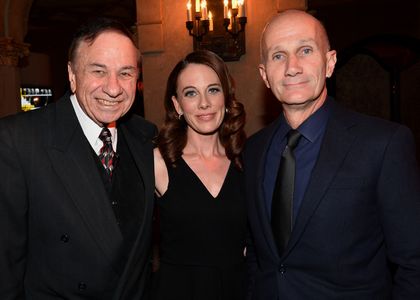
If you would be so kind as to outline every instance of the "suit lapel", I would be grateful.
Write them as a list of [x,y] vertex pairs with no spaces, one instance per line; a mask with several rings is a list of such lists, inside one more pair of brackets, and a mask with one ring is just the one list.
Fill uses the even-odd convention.
[[284,255],[290,251],[299,239],[311,217],[322,199],[340,167],[356,137],[349,128],[353,126],[354,122],[346,117],[345,112],[334,105],[332,114],[328,123],[320,151],[319,156],[314,168],[301,206],[295,224],[290,240]]
[[[144,186],[144,210],[141,218],[142,222],[140,225],[137,236],[135,240],[124,270],[120,278],[118,286],[115,291],[113,299],[141,297],[141,291],[145,290],[146,279],[148,272],[148,260],[150,255],[151,233],[152,215],[153,211],[154,187],[155,186],[154,179],[153,153],[152,144],[140,130],[140,125],[136,126],[128,122],[120,124],[119,130],[123,131],[129,150],[132,154],[137,168],[143,180]],[[134,289],[137,296],[132,295]],[[143,277],[143,280],[138,279]]]
[[268,127],[267,126],[267,131],[264,136],[264,139],[259,147],[261,147],[261,155],[257,155],[259,156],[254,159],[257,159],[257,197],[255,200],[255,204],[256,208],[264,235],[267,244],[272,252],[273,256],[278,256],[278,250],[273,237],[271,225],[268,212],[267,213],[266,200],[264,194],[264,189],[263,185],[265,165],[267,153],[269,147],[275,133],[277,129],[280,125],[280,117],[277,120]]
[[[55,133],[52,144],[48,151],[51,159],[52,165],[82,217],[84,224],[90,233],[93,240],[97,242],[98,246],[109,260],[113,261],[116,253],[119,249],[122,242],[122,236],[117,224],[111,207],[101,178],[94,161],[91,148],[79,124],[69,99],[62,99],[57,105]],[[61,202],[65,199],[59,199]]]
[[153,199],[154,189],[154,169],[152,152],[152,146],[149,140],[147,140],[141,132],[134,132],[135,128],[130,129],[129,125],[123,124],[119,128],[122,130],[128,146],[129,150],[133,155],[134,160],[141,177],[142,177],[144,184],[145,193],[144,197],[145,201],[145,207],[142,218],[143,221],[139,232],[139,236],[141,236],[145,226],[145,214],[153,210],[153,202],[148,200]]

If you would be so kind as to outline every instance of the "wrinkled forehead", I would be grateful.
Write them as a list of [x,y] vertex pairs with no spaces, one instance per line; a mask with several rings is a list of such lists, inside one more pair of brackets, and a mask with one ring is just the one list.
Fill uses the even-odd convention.
[[306,14],[295,14],[292,13],[288,14],[280,15],[276,18],[266,27],[265,34],[265,39],[273,35],[284,36],[284,37],[293,36],[304,36],[307,38],[311,38],[315,39],[321,37],[321,25],[318,20],[311,16]]
[[[75,50],[74,61],[77,64],[85,60],[89,57],[99,58],[104,57],[106,63],[114,63],[115,59],[120,59],[120,61],[129,61],[135,58],[135,65],[139,68],[140,60],[140,54],[138,49],[131,39],[125,35],[117,31],[108,30],[100,33],[93,39],[81,40]],[[106,61],[107,54],[109,58],[113,54],[113,61]]]
[[320,22],[315,18],[308,14],[301,12],[292,12],[288,13],[282,13],[274,17],[267,25],[264,30],[261,41],[261,50],[263,55],[265,55],[268,49],[283,42],[288,42],[311,41],[321,48],[328,48],[328,39],[326,35],[325,30]]

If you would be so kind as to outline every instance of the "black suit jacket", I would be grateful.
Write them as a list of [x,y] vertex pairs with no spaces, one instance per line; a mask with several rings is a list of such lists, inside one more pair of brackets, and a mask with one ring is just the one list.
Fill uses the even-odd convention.
[[149,258],[154,188],[153,158],[151,138],[156,134],[156,127],[137,116],[130,116],[120,122],[117,128],[123,132],[145,186],[145,207],[142,217],[143,222],[138,229],[138,235],[128,261],[123,271],[118,264],[123,238],[117,224],[89,144],[79,124],[68,96],[56,103],[34,112],[24,113],[2,119],[0,123],[0,169],[4,177],[0,182],[0,299],[141,299],[149,272]]
[[322,299],[370,299],[420,299],[420,186],[419,170],[416,160],[412,135],[407,128],[397,124],[365,116],[346,110],[332,102],[332,110],[318,158],[297,217],[289,243],[282,257],[278,255],[266,210],[262,184],[266,153],[272,137],[279,124],[278,120],[249,139],[244,156],[246,189],[251,235],[251,243],[247,250],[250,280],[249,299],[277,300]]

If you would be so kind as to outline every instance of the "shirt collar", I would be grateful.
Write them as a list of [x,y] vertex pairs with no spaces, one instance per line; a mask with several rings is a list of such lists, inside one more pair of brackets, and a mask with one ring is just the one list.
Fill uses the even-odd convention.
[[[99,151],[103,145],[103,142],[99,138],[100,133],[102,129],[99,125],[94,122],[82,109],[74,93],[70,98],[72,104],[80,125],[81,125],[83,131],[89,143],[98,155]],[[110,130],[114,150],[116,151],[117,141],[117,130],[115,126],[111,126],[107,128]]]
[[[302,135],[306,139],[312,143],[321,135],[322,135],[325,129],[330,115],[331,107],[330,101],[327,96],[327,98],[323,105],[304,121],[297,129]],[[280,126],[278,130],[279,137],[285,138],[288,132],[292,129],[283,114],[281,114]]]
[[317,110],[307,119],[299,126],[298,130],[305,138],[311,142],[313,142],[321,135],[322,135],[326,127],[329,117],[331,109],[330,106],[330,102],[327,98],[321,107]]

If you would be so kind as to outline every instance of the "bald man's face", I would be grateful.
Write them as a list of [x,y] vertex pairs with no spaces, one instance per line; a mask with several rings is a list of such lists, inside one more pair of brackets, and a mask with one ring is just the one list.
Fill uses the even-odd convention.
[[291,13],[280,16],[273,20],[264,33],[262,46],[264,61],[260,66],[260,73],[267,87],[271,89],[276,98],[284,105],[304,105],[308,103],[319,102],[323,102],[326,97],[326,86],[325,81],[327,77],[331,76],[336,62],[336,51],[328,51],[328,41],[322,28],[317,21],[307,14],[301,13]]

